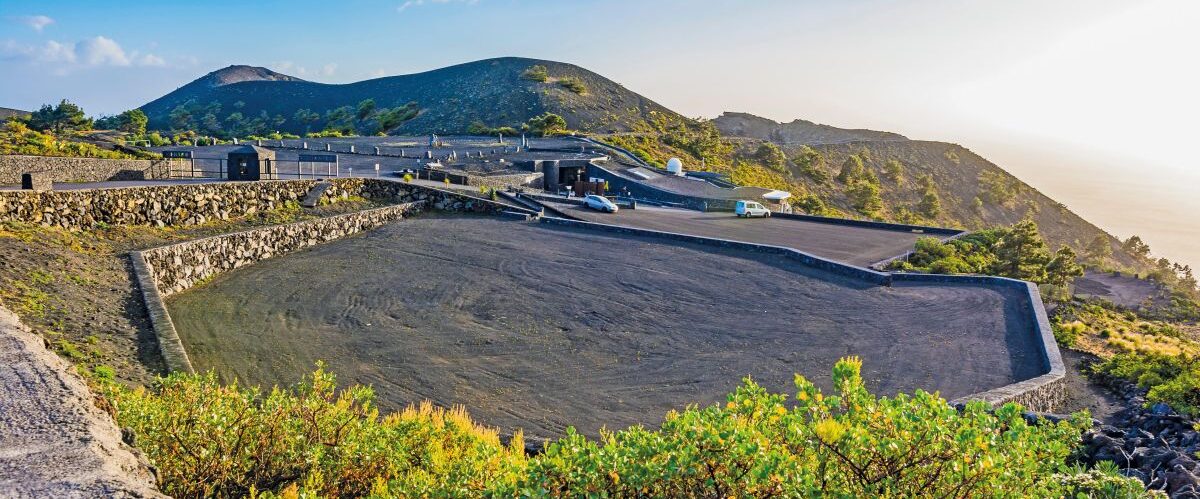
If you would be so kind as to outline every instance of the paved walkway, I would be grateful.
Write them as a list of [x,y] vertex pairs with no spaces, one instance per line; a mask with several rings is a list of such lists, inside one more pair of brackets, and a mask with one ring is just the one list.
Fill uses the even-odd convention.
[[163,497],[154,488],[154,480],[147,466],[122,442],[121,433],[110,416],[94,406],[92,394],[74,371],[74,367],[44,347],[43,340],[19,322],[14,314],[0,307],[0,497],[60,498],[65,497]]

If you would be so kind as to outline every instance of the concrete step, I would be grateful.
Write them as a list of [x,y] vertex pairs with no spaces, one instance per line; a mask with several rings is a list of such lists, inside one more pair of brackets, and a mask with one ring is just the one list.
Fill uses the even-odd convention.
[[313,208],[317,206],[327,190],[333,186],[333,184],[329,182],[319,182],[310,190],[300,204],[305,208]]

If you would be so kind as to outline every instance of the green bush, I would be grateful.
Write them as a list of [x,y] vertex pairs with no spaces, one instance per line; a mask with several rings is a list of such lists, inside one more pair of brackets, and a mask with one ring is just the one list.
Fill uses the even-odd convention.
[[549,77],[548,71],[546,67],[542,65],[533,65],[523,71],[520,76],[523,79],[539,82],[546,82]]
[[1154,353],[1132,352],[1117,355],[1094,367],[1098,372],[1133,382],[1148,390],[1146,398],[1148,405],[1160,402],[1166,403],[1180,413],[1194,416],[1200,414],[1200,364],[1195,357],[1187,354],[1169,355]]
[[311,495],[356,497],[376,493],[404,496],[460,496],[504,481],[513,482],[525,459],[519,434],[508,447],[501,445],[496,433],[473,424],[462,409],[441,410],[426,404],[380,419],[370,387],[353,387],[337,393],[334,376],[320,369],[293,390],[273,390],[268,394],[234,385],[221,386],[214,375],[172,375],[159,381],[154,391],[121,389],[111,384],[109,389],[121,426],[134,430],[139,446],[158,468],[161,491],[177,497],[245,496],[254,491],[281,491],[290,485],[298,485]]
[[581,95],[587,93],[587,87],[581,79],[577,77],[564,77],[558,80],[559,85],[577,94]]
[[161,490],[178,497],[242,496],[496,497],[500,496],[675,497],[782,496],[881,497],[886,496],[1045,497],[1110,488],[1142,490],[1110,469],[1083,470],[1065,464],[1087,419],[1030,425],[1014,403],[992,410],[982,403],[969,403],[961,413],[937,395],[924,392],[879,398],[866,391],[857,358],[839,360],[832,372],[836,395],[826,396],[808,380],[797,375],[795,401],[767,391],[748,379],[723,404],[669,413],[658,431],[637,426],[590,440],[569,429],[566,436],[547,445],[541,455],[526,457],[519,431],[508,446],[502,445],[495,431],[476,426],[462,409],[442,410],[427,404],[382,418],[374,407],[371,388],[351,387],[337,393],[333,376],[321,369],[293,389],[269,392],[218,383],[214,374],[168,376],[150,390],[128,390],[112,382],[104,385],[122,427],[131,428],[138,444],[158,470]]
[[67,140],[63,137],[48,133],[39,132],[31,129],[19,120],[9,120],[0,125],[0,154],[70,157],[82,157],[112,159],[131,159],[157,157],[160,155],[147,153],[134,155],[106,149],[89,143]]

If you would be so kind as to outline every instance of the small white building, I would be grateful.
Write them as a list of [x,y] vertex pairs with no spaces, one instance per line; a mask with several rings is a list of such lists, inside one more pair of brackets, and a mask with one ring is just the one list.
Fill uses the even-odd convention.
[[790,192],[778,190],[772,190],[765,193],[761,196],[766,202],[765,204],[774,211],[782,213],[791,213],[791,206],[786,200],[792,196]]

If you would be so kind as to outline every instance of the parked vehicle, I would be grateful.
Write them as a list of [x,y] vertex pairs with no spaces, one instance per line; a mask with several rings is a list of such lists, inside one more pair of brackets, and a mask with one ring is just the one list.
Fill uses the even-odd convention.
[[761,204],[757,202],[745,200],[739,200],[736,204],[735,212],[738,217],[771,217],[771,212]]
[[617,205],[605,197],[597,195],[587,195],[584,200],[585,206],[600,211],[611,213],[616,213],[618,209]]

